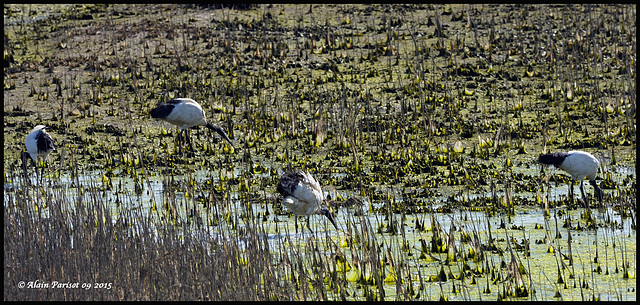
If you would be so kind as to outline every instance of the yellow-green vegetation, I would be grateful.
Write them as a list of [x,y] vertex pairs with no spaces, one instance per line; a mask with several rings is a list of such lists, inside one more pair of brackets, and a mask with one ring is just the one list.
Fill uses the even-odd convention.
[[[404,5],[300,4],[196,5],[4,4],[4,192],[5,300],[592,300],[636,300],[636,5],[522,5],[420,4]],[[331,230],[319,216],[310,220],[315,233],[293,234],[293,215],[282,206],[275,190],[280,173],[289,166],[311,172],[325,188],[341,231]],[[568,175],[551,167],[541,168],[535,161],[541,153],[576,149],[591,152],[602,162],[598,183],[606,192],[604,203],[597,202],[587,182],[589,209],[584,209],[580,197],[567,198]],[[199,102],[210,120],[227,130],[235,149],[204,128],[191,130],[195,155],[178,152],[175,127],[151,118],[149,113],[160,101],[186,96]],[[31,163],[25,172],[20,156],[27,133],[37,124],[47,125],[57,147],[44,166],[43,182],[36,181]],[[54,281],[92,283],[91,289],[41,287]],[[97,283],[111,283],[110,289],[94,289]]]

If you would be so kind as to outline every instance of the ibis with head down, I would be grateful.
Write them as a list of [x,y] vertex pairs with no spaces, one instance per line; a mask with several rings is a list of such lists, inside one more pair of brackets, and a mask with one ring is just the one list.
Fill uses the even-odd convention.
[[295,171],[287,171],[282,175],[276,190],[284,197],[282,204],[294,213],[296,234],[298,231],[297,217],[301,215],[307,215],[307,228],[312,231],[309,224],[309,215],[318,214],[326,216],[331,222],[336,229],[338,229],[337,225],[331,213],[324,204],[325,197],[319,183],[314,178],[312,175],[301,170]]
[[539,163],[547,165],[552,165],[563,170],[571,175],[571,179],[569,193],[572,201],[573,199],[573,185],[575,180],[580,180],[580,191],[586,208],[588,206],[582,183],[586,177],[594,188],[594,194],[601,204],[604,197],[604,192],[597,184],[595,180],[596,179],[600,162],[592,154],[582,151],[569,151],[567,152],[558,152],[546,154],[539,156],[538,161]]
[[233,147],[232,143],[224,129],[218,126],[210,124],[207,120],[204,111],[198,103],[192,99],[188,98],[177,98],[160,104],[149,113],[154,118],[166,121],[179,127],[180,131],[178,135],[178,143],[180,143],[181,134],[184,134],[192,152],[194,151],[189,137],[188,130],[189,129],[196,126],[204,126],[216,132]]

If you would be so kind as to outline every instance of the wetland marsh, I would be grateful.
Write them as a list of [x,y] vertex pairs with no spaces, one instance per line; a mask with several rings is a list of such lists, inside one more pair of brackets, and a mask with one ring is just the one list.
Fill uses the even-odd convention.
[[[636,301],[636,5],[412,5],[288,4],[227,6],[221,5],[40,5],[4,4],[4,299],[9,300],[610,300]],[[311,216],[313,232],[294,233],[294,220],[276,192],[278,178],[286,168],[299,168],[312,173],[324,188],[340,230],[335,230],[322,216]],[[199,102],[210,121],[226,129],[236,149],[205,128],[191,129],[194,156],[176,150],[176,127],[151,118],[148,111],[164,100],[186,96]],[[568,174],[535,162],[540,153],[584,149],[601,160],[597,183],[606,193],[601,204],[586,183],[590,209],[583,208],[580,197],[567,198]],[[37,124],[47,125],[58,149],[49,156],[42,181],[37,181],[32,166],[25,173],[20,157],[26,135]]]

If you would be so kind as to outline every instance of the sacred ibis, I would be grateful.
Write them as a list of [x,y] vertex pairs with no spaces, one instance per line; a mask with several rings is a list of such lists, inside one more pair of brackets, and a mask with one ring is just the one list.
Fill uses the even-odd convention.
[[301,215],[307,215],[307,228],[312,231],[309,224],[309,216],[313,214],[318,214],[326,216],[329,219],[336,229],[338,229],[337,225],[330,211],[325,207],[323,202],[325,198],[319,183],[314,179],[312,175],[301,170],[285,172],[281,178],[277,187],[277,191],[284,197],[283,203],[288,209],[294,213],[296,233],[298,232],[297,218]]
[[38,160],[41,159],[44,163],[51,152],[55,150],[55,147],[51,135],[44,130],[48,127],[42,125],[38,125],[34,127],[26,138],[26,143],[25,141],[27,151],[22,153],[23,162],[26,162],[27,157],[31,157],[33,161],[36,168],[36,175],[38,171]]
[[204,112],[199,104],[191,98],[177,98],[164,103],[160,103],[155,109],[151,110],[150,115],[154,118],[166,121],[179,127],[180,131],[178,135],[178,143],[180,144],[181,133],[184,133],[192,152],[194,151],[188,133],[188,129],[197,126],[204,126],[216,132],[233,147],[232,143],[224,129],[218,126],[208,123]]
[[590,184],[594,187],[594,195],[601,203],[604,196],[603,190],[599,188],[595,180],[597,175],[600,162],[592,154],[582,151],[570,151],[566,152],[559,152],[540,155],[537,162],[548,165],[553,165],[558,168],[562,169],[571,175],[570,190],[570,197],[573,202],[573,184],[575,180],[580,180],[580,188],[585,207],[589,207],[584,193],[583,184],[584,178],[588,179]]

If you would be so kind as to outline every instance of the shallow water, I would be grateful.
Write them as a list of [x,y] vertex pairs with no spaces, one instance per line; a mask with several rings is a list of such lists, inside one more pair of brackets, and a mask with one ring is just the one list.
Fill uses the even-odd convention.
[[[369,208],[384,211],[384,202],[365,202],[362,207],[340,208],[335,216],[339,231],[330,226],[326,218],[318,215],[311,217],[310,223],[314,233],[309,232],[302,216],[298,220],[302,233],[295,233],[293,215],[276,215],[273,207],[278,204],[276,196],[262,203],[244,204],[238,193],[231,192],[228,199],[216,202],[217,206],[205,207],[191,196],[185,197],[185,189],[166,190],[162,176],[151,176],[140,194],[135,193],[135,181],[130,178],[111,177],[111,189],[106,188],[101,172],[94,172],[75,178],[64,176],[59,179],[68,198],[77,198],[79,189],[84,189],[84,201],[91,201],[89,189],[99,190],[104,202],[112,212],[113,221],[118,222],[126,210],[134,210],[144,217],[151,216],[166,219],[168,214],[161,208],[166,202],[165,194],[174,192],[180,221],[171,225],[188,226],[193,235],[219,242],[232,241],[244,250],[250,245],[241,233],[247,226],[247,221],[252,221],[269,243],[272,255],[295,250],[289,255],[301,255],[304,261],[310,254],[300,247],[312,239],[326,239],[318,250],[329,258],[338,246],[352,267],[355,263],[353,254],[363,249],[345,233],[361,229],[368,223],[375,234],[375,241],[382,251],[392,253],[396,264],[403,262],[403,286],[408,285],[407,272],[409,272],[414,291],[413,297],[422,300],[438,300],[442,295],[449,300],[497,300],[508,282],[503,279],[492,283],[487,272],[474,275],[476,284],[470,284],[470,278],[428,283],[429,278],[438,274],[441,268],[457,277],[467,263],[472,269],[488,267],[506,277],[506,269],[499,266],[512,260],[507,247],[529,246],[528,255],[521,249],[514,252],[532,278],[525,278],[528,289],[536,292],[523,299],[540,300],[579,300],[594,297],[604,300],[636,300],[636,231],[630,218],[624,218],[611,207],[590,210],[599,225],[596,230],[584,228],[584,222],[580,220],[585,209],[569,210],[563,206],[550,208],[548,217],[542,207],[516,206],[514,215],[499,213],[489,217],[485,211],[456,210],[451,213],[390,214],[370,213]],[[432,259],[421,259],[421,240],[430,241],[433,235],[433,228],[439,225],[444,235],[453,232],[458,253],[468,253],[471,243],[461,241],[462,232],[478,234],[481,244],[488,245],[491,236],[500,251],[485,251],[486,259],[478,263],[460,257],[446,265],[447,253],[431,253]],[[384,282],[385,299],[392,300],[398,296],[396,282]],[[349,285],[353,299],[365,299],[363,285],[355,282]],[[551,187],[551,198],[566,195],[566,186]],[[219,182],[219,177],[207,177],[203,172],[194,174],[198,182],[211,178],[214,183]],[[567,250],[570,234],[573,265],[569,267]],[[391,222],[405,232],[387,233]],[[628,265],[630,279],[623,279],[623,261]],[[392,269],[388,262],[381,265],[387,277]],[[184,185],[185,177],[175,176],[176,186]],[[433,198],[433,207],[441,206],[443,198]],[[5,183],[5,192],[16,186],[10,183]],[[557,283],[560,274],[565,280],[566,285]],[[345,198],[355,195],[348,192],[339,192]],[[418,230],[415,223],[421,223],[426,230]],[[563,224],[571,219],[571,231]],[[339,295],[328,293],[328,297],[338,299]],[[194,203],[200,215],[193,215]],[[487,194],[468,194],[471,198]],[[504,192],[497,192],[498,197],[504,197]],[[549,254],[550,246],[557,250]],[[598,263],[594,263],[597,248]],[[368,287],[376,292],[376,285]],[[484,291],[489,286],[491,293]],[[592,272],[600,268],[602,272]],[[268,208],[270,214],[265,217]]]

